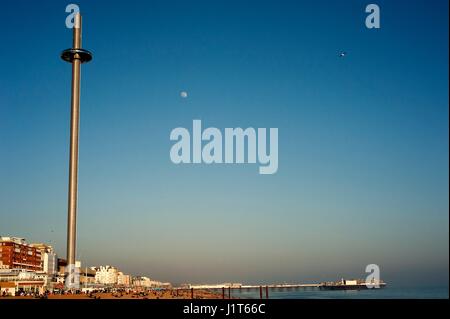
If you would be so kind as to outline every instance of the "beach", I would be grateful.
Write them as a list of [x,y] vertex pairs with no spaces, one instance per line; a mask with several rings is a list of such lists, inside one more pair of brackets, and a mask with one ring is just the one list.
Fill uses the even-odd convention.
[[115,293],[107,292],[69,294],[48,294],[46,298],[29,295],[30,296],[16,296],[0,297],[0,300],[5,299],[94,299],[92,300],[99,299],[222,299],[222,294],[216,293],[206,290],[194,290],[193,297],[190,289],[167,289],[165,290],[155,290],[143,292],[117,292]]

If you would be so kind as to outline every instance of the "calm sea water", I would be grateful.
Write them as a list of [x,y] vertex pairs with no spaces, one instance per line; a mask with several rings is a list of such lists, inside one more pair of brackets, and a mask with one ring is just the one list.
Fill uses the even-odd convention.
[[[386,287],[382,289],[371,289],[355,291],[348,290],[346,291],[332,291],[310,290],[285,291],[269,290],[269,298],[272,299],[436,299],[434,298],[441,299],[449,298],[449,288],[447,287],[437,288],[439,287],[417,288]],[[243,291],[234,290],[232,296],[242,298],[259,299],[259,290],[253,291]],[[265,298],[265,290],[263,290],[263,295]]]

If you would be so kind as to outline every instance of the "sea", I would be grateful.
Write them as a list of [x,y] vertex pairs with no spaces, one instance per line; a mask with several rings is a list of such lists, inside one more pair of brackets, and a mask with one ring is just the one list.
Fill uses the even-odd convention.
[[[449,299],[449,287],[422,287],[418,288],[404,287],[388,287],[378,289],[350,290],[335,291],[312,289],[286,290],[280,289],[269,289],[269,299]],[[259,299],[260,297],[259,290],[254,290],[246,291],[246,289],[240,290],[236,289],[232,291],[232,297],[235,297],[247,299]],[[265,289],[263,289],[263,296],[265,299]]]

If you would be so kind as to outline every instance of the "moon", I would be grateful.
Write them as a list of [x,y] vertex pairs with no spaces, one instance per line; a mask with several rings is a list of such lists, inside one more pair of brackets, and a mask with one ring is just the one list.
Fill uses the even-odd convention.
[[187,98],[188,97],[188,93],[185,91],[181,91],[180,94],[181,98]]

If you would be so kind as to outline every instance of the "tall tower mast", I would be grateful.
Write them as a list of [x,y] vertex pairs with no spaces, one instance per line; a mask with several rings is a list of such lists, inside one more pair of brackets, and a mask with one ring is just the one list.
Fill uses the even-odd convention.
[[78,155],[79,133],[80,92],[80,70],[81,64],[92,60],[92,55],[89,51],[82,49],[82,18],[79,12],[74,15],[73,40],[73,47],[65,50],[60,54],[63,60],[72,64],[71,104],[70,140],[69,176],[68,199],[67,245],[67,262],[69,273],[75,269],[76,247],[76,228],[77,206],[78,184]]

